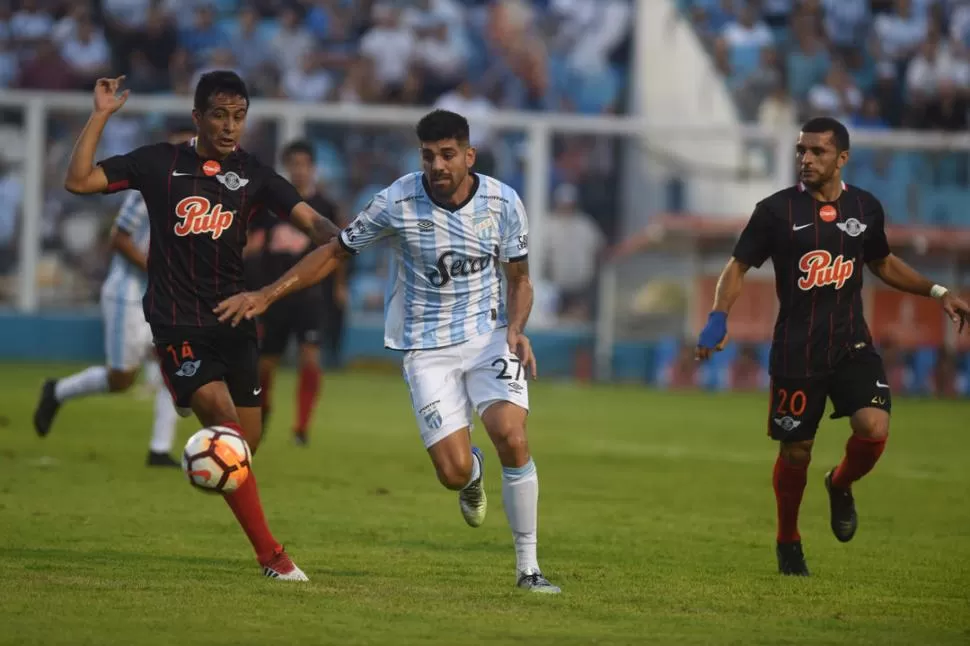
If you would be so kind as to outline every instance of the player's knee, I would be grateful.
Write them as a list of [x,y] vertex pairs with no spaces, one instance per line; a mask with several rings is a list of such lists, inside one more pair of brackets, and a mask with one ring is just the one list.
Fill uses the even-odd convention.
[[811,460],[813,441],[809,440],[805,441],[799,441],[782,443],[780,447],[780,454],[783,460],[793,466],[808,466]]
[[471,478],[473,466],[471,453],[466,456],[456,457],[443,463],[435,465],[437,476],[442,485],[447,488],[453,490],[458,490],[467,485]]
[[888,438],[890,421],[889,414],[882,410],[878,409],[863,409],[854,414],[851,419],[851,424],[854,435],[867,439],[877,441],[883,441]]
[[112,369],[108,373],[108,387],[110,392],[123,392],[129,389],[134,383],[136,375],[135,371],[124,371]]

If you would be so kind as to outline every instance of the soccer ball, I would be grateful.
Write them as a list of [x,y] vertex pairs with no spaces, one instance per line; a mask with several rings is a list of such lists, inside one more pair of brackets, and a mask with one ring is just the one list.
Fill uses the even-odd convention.
[[214,426],[200,430],[190,437],[185,446],[182,456],[182,468],[191,484],[205,491],[221,493],[228,493],[236,490],[248,477],[250,472],[251,452],[246,440],[237,432],[229,428],[221,426]]

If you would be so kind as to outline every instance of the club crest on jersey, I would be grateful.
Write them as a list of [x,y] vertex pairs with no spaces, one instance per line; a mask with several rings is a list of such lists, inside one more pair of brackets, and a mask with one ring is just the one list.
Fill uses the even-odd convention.
[[493,229],[493,223],[492,218],[488,217],[473,220],[473,225],[476,231],[478,238],[482,240],[487,240],[492,237]]
[[837,223],[837,227],[848,235],[856,237],[863,233],[867,229],[867,225],[854,218],[850,218],[844,222]]
[[840,255],[833,258],[831,253],[825,250],[816,250],[807,253],[802,256],[798,263],[799,269],[806,274],[798,280],[798,287],[804,291],[808,291],[812,289],[833,285],[836,290],[841,289],[854,272],[855,262]]
[[190,235],[210,234],[213,240],[218,239],[232,224],[235,214],[231,211],[224,211],[221,204],[212,205],[208,199],[200,196],[191,196],[178,201],[174,212],[182,220],[173,227],[175,234],[182,237]]
[[242,178],[236,173],[231,171],[224,174],[217,174],[216,179],[229,190],[234,191],[246,186],[250,180]]

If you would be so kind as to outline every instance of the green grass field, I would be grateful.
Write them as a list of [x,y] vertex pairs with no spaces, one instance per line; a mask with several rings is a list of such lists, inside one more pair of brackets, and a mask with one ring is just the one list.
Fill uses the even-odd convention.
[[[844,423],[824,422],[803,506],[802,532],[812,578],[796,579],[777,576],[774,552],[774,500],[769,480],[776,446],[764,436],[766,403],[761,395],[662,394],[629,387],[591,388],[540,382],[532,390],[531,442],[541,479],[540,560],[548,577],[565,589],[560,597],[530,595],[514,590],[513,554],[501,504],[499,464],[490,450],[486,483],[492,505],[486,525],[474,531],[462,522],[454,494],[439,488],[414,426],[404,385],[399,378],[341,374],[328,379],[310,448],[301,451],[288,441],[293,376],[283,375],[276,389],[276,417],[255,463],[271,526],[312,580],[310,584],[285,584],[262,579],[243,536],[223,502],[194,491],[177,473],[144,468],[152,403],[130,395],[67,404],[48,439],[38,440],[29,424],[39,385],[45,374],[66,375],[73,367],[3,365],[0,373],[0,644],[166,644],[473,644],[496,643],[575,644],[970,644],[970,472],[966,444],[968,404],[898,400],[890,446],[873,475],[855,488],[862,524],[854,542],[842,546],[829,533],[822,474],[838,461],[847,433]],[[196,426],[186,419],[180,428],[179,445]]]

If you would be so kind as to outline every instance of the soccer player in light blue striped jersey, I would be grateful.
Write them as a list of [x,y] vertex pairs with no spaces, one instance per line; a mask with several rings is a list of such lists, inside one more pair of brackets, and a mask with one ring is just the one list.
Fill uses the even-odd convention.
[[[69,400],[101,393],[118,393],[128,391],[135,381],[140,367],[145,365],[148,380],[156,389],[153,429],[146,464],[155,467],[180,467],[170,455],[179,416],[153,357],[152,333],[143,311],[142,302],[147,282],[146,270],[149,241],[149,215],[140,192],[132,191],[126,198],[112,227],[110,244],[114,251],[106,278],[101,288],[101,306],[104,325],[106,365],[92,366],[68,377],[47,380],[42,388],[40,403],[34,416],[35,431],[43,437],[48,434],[60,405]],[[169,133],[170,143],[182,143],[195,134],[194,130],[175,126]]]
[[383,239],[388,239],[392,262],[385,298],[385,346],[403,352],[403,369],[418,427],[442,485],[458,492],[460,510],[469,526],[479,527],[486,517],[487,501],[483,483],[483,452],[471,444],[472,415],[478,413],[502,463],[502,496],[515,547],[517,586],[537,592],[561,592],[542,575],[537,559],[538,478],[525,433],[529,405],[527,376],[535,376],[535,357],[524,331],[534,298],[528,266],[528,224],[523,205],[515,191],[498,180],[472,172],[476,150],[469,145],[469,126],[464,116],[437,109],[424,117],[417,126],[424,172],[406,175],[378,193],[338,238],[308,255],[277,281],[258,292],[239,294],[221,303],[216,310],[223,321],[256,317],[278,298],[320,282],[344,260]]

